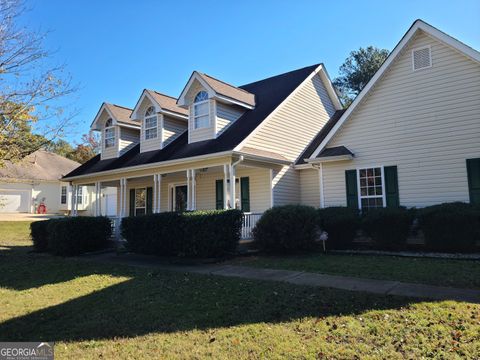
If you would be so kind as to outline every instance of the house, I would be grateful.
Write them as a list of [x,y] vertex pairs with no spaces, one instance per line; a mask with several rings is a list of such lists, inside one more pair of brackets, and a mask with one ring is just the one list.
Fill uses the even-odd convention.
[[457,40],[418,19],[411,27],[390,54],[385,62],[347,110],[339,116],[331,119],[310,144],[295,165],[301,173],[301,188],[305,199],[316,199],[318,205],[324,207],[340,205],[363,209],[386,206],[423,207],[440,203],[458,201],[480,203],[480,53]]
[[[0,169],[0,212],[7,213],[38,213],[44,211],[49,214],[66,213],[71,209],[71,186],[66,182],[60,181],[61,177],[78,167],[79,163],[53,153],[43,150],[38,150],[16,163],[7,161]],[[89,214],[89,192],[87,187],[81,186],[78,190],[78,207],[80,211]]]
[[[92,129],[102,133],[102,153],[68,174],[63,180],[71,182],[75,191],[80,186],[93,186],[96,199],[106,186],[117,188],[117,218],[168,211],[239,208],[245,212],[245,237],[260,214],[272,206],[299,203],[320,207],[340,205],[363,209],[381,206],[423,206],[448,201],[478,201],[480,182],[480,81],[479,53],[418,19],[395,48],[383,65],[349,108],[343,109],[323,64],[314,65],[241,86],[235,86],[198,71],[193,72],[177,99],[152,90],[143,90],[133,110],[104,102],[92,124]],[[95,202],[94,214],[101,214],[101,202]]]

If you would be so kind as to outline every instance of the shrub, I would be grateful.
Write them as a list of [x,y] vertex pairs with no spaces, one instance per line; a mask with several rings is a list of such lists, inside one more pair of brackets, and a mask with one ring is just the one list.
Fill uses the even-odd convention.
[[254,239],[260,248],[267,252],[277,252],[284,253],[293,251],[310,249],[315,246],[315,242],[318,234],[318,216],[317,211],[313,207],[301,205],[287,205],[283,206],[274,207],[266,211],[257,223],[253,231]]
[[406,242],[413,219],[413,210],[408,210],[402,207],[397,208],[385,208],[371,209],[363,216],[363,228],[367,234],[371,236],[376,246],[377,246],[381,249],[390,250],[400,250],[406,246]]
[[214,210],[212,211],[197,211],[181,213],[171,212],[135,217],[126,218],[122,220],[122,235],[127,241],[127,247],[133,252],[166,256],[203,257],[218,257],[234,251],[239,242],[242,223],[242,212],[238,210]]
[[456,203],[448,203],[427,207],[420,210],[419,225],[425,236],[425,245],[428,250],[446,252],[468,252],[475,251],[476,243],[480,238],[480,208],[466,203],[454,202]]
[[43,252],[47,251],[48,247],[48,236],[47,227],[49,223],[49,220],[40,221],[32,222],[30,225],[31,236],[33,243],[34,250],[38,252]]
[[48,247],[49,251],[56,255],[67,256],[72,256],[81,254],[106,248],[108,244],[111,233],[111,224],[109,219],[105,217],[66,217],[68,218],[54,219],[49,220],[47,228],[48,236]]
[[327,247],[334,249],[345,249],[351,247],[356,234],[356,232],[360,225],[359,211],[346,207],[330,207],[318,210],[319,218],[319,226],[322,231],[326,231],[328,235]]

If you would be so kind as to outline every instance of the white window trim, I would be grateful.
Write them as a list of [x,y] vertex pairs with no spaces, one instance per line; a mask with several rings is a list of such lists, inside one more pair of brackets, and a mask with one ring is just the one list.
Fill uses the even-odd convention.
[[[208,99],[203,101],[195,103],[194,101],[193,106],[193,128],[194,130],[207,128],[211,127],[210,114],[210,103],[209,105],[210,100]],[[200,126],[202,127],[197,126],[196,121],[196,119],[203,116],[207,116],[208,118],[208,122],[206,126]],[[195,110],[197,105],[201,105],[207,103],[207,112],[203,114],[197,114]]]
[[169,183],[168,186],[168,210],[171,211],[175,211],[174,206],[174,205],[176,202],[176,192],[171,190],[174,190],[176,187],[185,186],[189,187],[188,186],[187,182],[178,182],[174,183]]
[[[144,123],[143,121],[144,127],[144,140],[152,140],[158,138],[158,117],[156,113],[152,114],[154,115],[151,115],[144,117]],[[155,136],[153,137],[147,138],[147,134],[148,130],[152,130],[155,129],[157,130]],[[155,126],[147,127],[147,120],[153,119],[154,117],[155,119]]]
[[[137,216],[137,209],[141,209],[145,210],[144,215],[146,215],[147,207],[147,188],[145,187],[137,187],[139,188],[135,188],[134,195],[135,196],[134,201],[134,216]],[[145,206],[143,207],[137,207],[136,198],[136,194],[137,190],[144,190],[145,192]]]
[[[105,149],[115,147],[116,139],[115,127],[113,126],[108,126],[110,127],[105,127],[104,132],[104,147]],[[109,139],[113,139],[113,144],[108,146],[107,145],[107,140],[111,140]],[[107,130],[113,130],[111,131],[112,135],[111,136],[107,138]]]
[[364,166],[356,168],[357,182],[357,189],[358,205],[360,210],[362,210],[362,206],[361,201],[362,198],[376,198],[380,197],[376,195],[375,196],[371,195],[361,196],[360,183],[360,170],[367,169],[376,168],[380,168],[381,170],[382,188],[382,198],[383,206],[385,209],[386,205],[385,182],[384,171],[384,166],[382,165],[374,165],[370,166]]
[[[431,68],[433,65],[432,59],[431,46],[429,45],[426,46],[418,47],[411,50],[411,54],[412,70],[414,72],[423,70]],[[420,69],[415,69],[414,58],[414,52],[419,50],[423,50],[424,49],[429,49],[429,58],[430,66],[426,67],[418,68]]]

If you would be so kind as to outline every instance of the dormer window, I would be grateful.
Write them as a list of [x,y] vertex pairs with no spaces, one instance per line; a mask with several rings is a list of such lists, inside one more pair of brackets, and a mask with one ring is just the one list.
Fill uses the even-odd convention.
[[154,106],[150,106],[146,111],[144,119],[145,139],[145,140],[152,139],[157,137],[157,117]]
[[194,121],[194,129],[205,128],[210,126],[209,115],[209,108],[208,93],[205,91],[199,91],[195,97],[194,102],[194,109],[193,113]]
[[111,118],[105,122],[104,138],[105,144],[105,148],[109,148],[114,146],[115,144],[115,129],[113,126],[113,122]]

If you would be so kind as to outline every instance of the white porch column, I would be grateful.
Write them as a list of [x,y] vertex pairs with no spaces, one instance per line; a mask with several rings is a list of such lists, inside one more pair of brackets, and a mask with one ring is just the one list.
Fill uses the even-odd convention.
[[228,188],[228,177],[229,179],[228,168],[229,170],[228,164],[225,164],[224,167],[224,172],[223,191],[223,203],[224,201],[223,207],[224,209],[228,209],[228,194],[229,192],[227,186]]
[[127,179],[125,178],[121,178],[120,181],[120,192],[121,196],[120,201],[120,217],[125,217],[127,213],[126,208],[127,210],[127,189],[126,187],[127,183]]
[[188,169],[186,170],[187,178],[187,210],[191,210],[191,174],[190,169]]
[[94,216],[101,216],[101,184],[100,182],[96,182],[95,185],[95,207]]
[[195,169],[191,169],[191,188],[192,186],[191,195],[191,210],[196,210],[196,173]]
[[161,174],[153,174],[154,178],[153,197],[153,213],[159,213],[160,211],[161,202],[160,198],[161,188]]
[[78,216],[78,199],[79,185],[75,185],[74,198],[75,198],[74,209],[74,216]]
[[72,190],[71,197],[72,195],[71,202],[71,216],[76,216],[76,210],[75,212],[76,207],[76,203],[77,199],[76,194],[76,185],[71,185],[71,192]]
[[235,209],[236,205],[235,200],[236,202],[235,185],[235,168],[234,166],[230,164],[229,166],[230,184],[230,188],[229,186],[230,192],[230,207],[231,209]]

